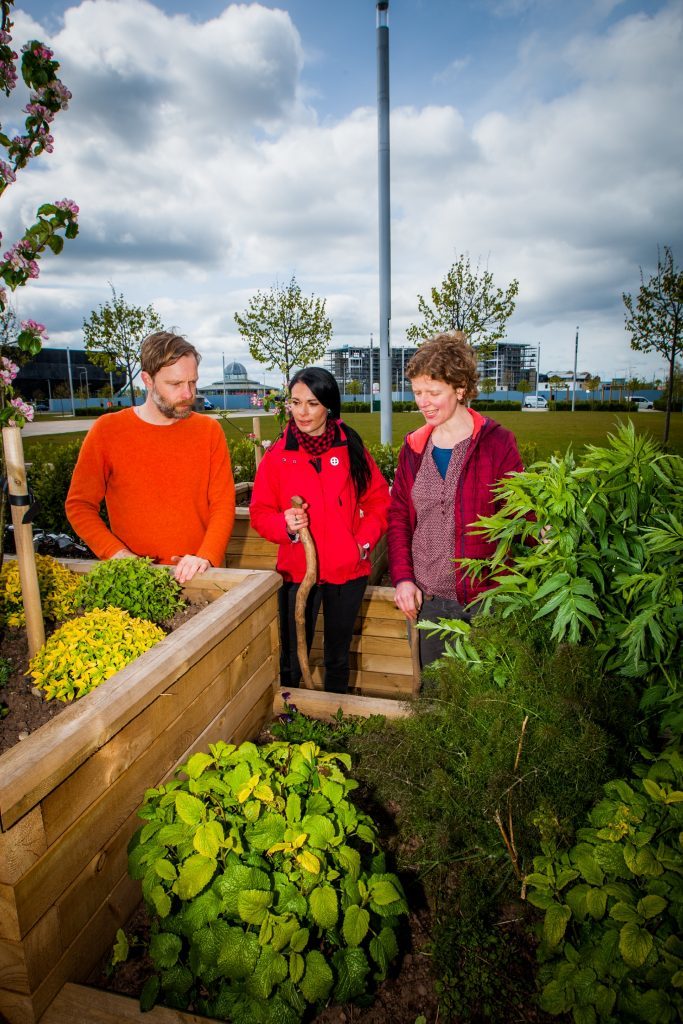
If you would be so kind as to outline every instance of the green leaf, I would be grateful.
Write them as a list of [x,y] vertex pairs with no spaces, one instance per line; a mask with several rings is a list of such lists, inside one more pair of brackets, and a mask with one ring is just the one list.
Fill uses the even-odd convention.
[[572,1013],[574,1024],[596,1024],[597,1017],[593,1006],[589,1005],[585,1006],[579,1005],[574,1005],[572,1008]]
[[594,851],[588,844],[580,844],[575,848],[575,852],[574,860],[585,881],[594,886],[602,886],[604,879],[604,873],[595,858]]
[[334,856],[337,862],[343,870],[353,881],[357,881],[360,874],[361,866],[361,859],[358,851],[346,845],[342,845],[334,851]]
[[156,1003],[159,994],[160,986],[160,981],[159,976],[155,975],[147,979],[144,985],[140,997],[140,1008],[143,1013],[151,1010]]
[[547,944],[552,947],[557,946],[562,940],[566,930],[567,924],[571,917],[571,909],[566,905],[555,904],[546,911],[543,927],[543,936]]
[[175,794],[175,800],[176,812],[178,816],[185,824],[192,825],[198,825],[205,813],[205,806],[201,800],[194,796],[183,791],[180,791]]
[[326,999],[332,987],[334,978],[332,972],[323,955],[317,949],[307,952],[305,973],[300,985],[301,991],[308,1003],[314,1003]]
[[653,939],[650,933],[635,923],[628,923],[620,930],[619,949],[624,960],[630,967],[636,968],[642,966],[647,958],[653,945]]
[[640,899],[637,905],[637,911],[644,919],[650,919],[657,916],[663,912],[668,905],[668,901],[659,895],[650,894]]
[[265,892],[261,890],[245,890],[239,892],[237,898],[237,907],[240,918],[247,923],[252,924],[261,924],[267,913],[267,909],[271,906],[273,899],[273,894],[270,892]]
[[333,956],[332,960],[337,972],[337,982],[334,992],[335,1002],[344,1003],[362,994],[365,989],[365,979],[370,969],[370,965],[364,952],[358,948],[339,949]]
[[244,932],[242,928],[232,926],[222,938],[219,946],[218,959],[218,967],[225,976],[237,980],[247,978],[253,973],[261,953],[261,949],[256,934],[252,932]]
[[358,946],[362,942],[366,935],[369,927],[370,916],[368,911],[352,904],[345,912],[343,924],[343,934],[348,946]]
[[564,986],[554,979],[543,988],[540,999],[541,1008],[548,1013],[554,1015],[558,1015],[567,1012],[571,1007],[571,999],[564,987]]
[[287,825],[286,819],[282,815],[274,813],[269,813],[245,828],[245,837],[251,849],[262,852],[283,841]]
[[273,987],[287,977],[289,972],[289,966],[285,957],[270,946],[265,946],[262,950],[260,957],[253,973],[247,981],[247,992],[259,1000],[266,1000],[270,997]]
[[169,915],[171,908],[171,899],[161,885],[156,885],[151,889],[150,898],[154,906],[156,912],[161,919],[165,918]]
[[119,928],[116,933],[116,941],[113,948],[113,953],[111,961],[112,966],[126,961],[129,953],[129,945],[127,937],[123,929]]
[[183,900],[190,900],[209,884],[216,870],[217,864],[215,859],[199,854],[195,854],[186,859],[180,867],[178,877],[172,887],[174,892]]
[[313,889],[309,896],[310,911],[314,921],[322,928],[329,929],[336,925],[338,917],[338,908],[337,893],[331,885],[321,885]]
[[305,949],[308,943],[310,932],[308,928],[302,927],[293,933],[290,939],[290,949],[294,952],[303,952]]
[[619,901],[613,905],[610,911],[610,917],[619,922],[626,923],[636,923],[640,921],[640,916],[634,908],[625,902]]
[[179,936],[165,932],[160,932],[152,934],[149,947],[149,951],[153,961],[158,969],[167,969],[172,967],[177,963],[180,952],[182,948],[182,941]]
[[219,851],[225,840],[223,828],[222,824],[216,820],[210,820],[198,826],[193,839],[193,846],[196,851],[206,857],[212,858],[216,858]]
[[335,831],[333,823],[327,817],[320,815],[307,814],[304,818],[301,824],[302,829],[308,834],[308,845],[315,849],[326,849],[335,837]]
[[289,974],[291,979],[295,984],[299,982],[303,976],[305,967],[305,962],[303,956],[297,952],[291,952],[289,958]]
[[159,878],[168,881],[174,881],[177,876],[177,872],[175,866],[169,861],[164,858],[157,858],[154,862],[154,869]]
[[287,799],[286,806],[286,815],[287,821],[291,824],[298,824],[301,820],[301,797],[296,793],[290,793]]
[[375,882],[370,881],[369,888],[369,892],[371,901],[380,906],[387,906],[401,900],[401,895],[397,890],[392,881],[385,879]]
[[203,752],[197,752],[190,757],[186,763],[182,766],[182,770],[187,774],[190,779],[197,779],[202,775],[206,768],[214,763],[214,758],[208,754]]
[[593,919],[598,920],[604,917],[607,901],[607,894],[603,889],[591,887],[586,894],[586,905],[587,911]]

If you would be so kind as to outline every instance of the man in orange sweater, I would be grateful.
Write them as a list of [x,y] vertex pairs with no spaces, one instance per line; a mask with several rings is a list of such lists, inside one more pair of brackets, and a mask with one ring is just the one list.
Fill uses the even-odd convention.
[[[145,404],[101,417],[96,421],[83,442],[66,501],[66,515],[77,534],[100,559],[146,555],[160,563],[175,565],[175,578],[182,584],[211,566],[222,566],[235,515],[235,491],[227,444],[220,423],[193,412],[200,357],[194,346],[178,335],[158,331],[144,339],[141,349],[141,377],[147,391]],[[102,500],[106,502],[110,528],[106,526],[99,514]]]

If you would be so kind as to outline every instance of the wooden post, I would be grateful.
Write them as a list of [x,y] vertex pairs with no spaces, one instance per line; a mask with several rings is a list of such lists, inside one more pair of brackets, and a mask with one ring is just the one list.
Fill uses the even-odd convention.
[[419,633],[415,622],[409,622],[409,632],[411,656],[412,668],[412,696],[417,698],[421,689],[421,669]]
[[45,644],[45,635],[33,542],[32,525],[23,523],[23,518],[29,507],[28,490],[22,440],[20,427],[3,427],[2,436],[8,482],[9,497],[26,623],[29,656],[31,657]]
[[252,420],[253,426],[253,433],[257,442],[255,450],[255,463],[257,469],[263,455],[263,450],[260,443],[261,441],[261,422],[259,416],[254,416]]
[[[296,594],[295,609],[295,618],[297,641],[297,655],[302,676],[301,682],[304,687],[314,689],[310,668],[306,638],[305,613],[307,598],[317,578],[317,554],[312,536],[308,527],[303,527],[299,533],[300,540],[304,548],[306,560],[306,572]],[[299,496],[291,496],[292,507],[299,508],[303,507],[303,499]]]

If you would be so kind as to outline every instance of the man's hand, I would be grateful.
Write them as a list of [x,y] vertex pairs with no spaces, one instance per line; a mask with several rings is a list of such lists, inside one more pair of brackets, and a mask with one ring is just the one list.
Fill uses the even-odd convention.
[[118,551],[112,556],[113,559],[117,559],[131,557],[138,557],[133,552],[126,548],[123,548]]
[[207,560],[198,556],[188,555],[181,556],[172,556],[171,563],[175,565],[175,569],[174,576],[178,583],[182,584],[188,582],[197,574],[201,574],[211,567],[211,563]]
[[394,600],[396,605],[410,621],[415,621],[422,604],[422,592],[416,584],[410,581],[401,581],[395,589],[395,593]]

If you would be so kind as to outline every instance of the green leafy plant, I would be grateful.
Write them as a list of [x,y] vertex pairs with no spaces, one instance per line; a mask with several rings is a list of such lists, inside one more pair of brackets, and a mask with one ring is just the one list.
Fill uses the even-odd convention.
[[329,998],[342,1002],[367,997],[372,979],[382,980],[398,951],[396,928],[407,907],[398,877],[386,872],[373,821],[347,799],[358,783],[344,775],[351,759],[344,753],[323,753],[312,741],[297,746],[279,741],[260,748],[249,742],[237,747],[220,742],[190,758],[173,781],[147,792],[140,814],[146,824],[137,831],[129,847],[129,873],[141,881],[144,899],[153,918],[150,953],[158,973],[145,985],[140,1004],[147,1009],[160,997],[169,1005],[244,1024],[296,1024],[310,1005],[318,1006]]
[[[62,621],[76,610],[78,603],[76,595],[78,590],[80,577],[60,564],[57,560],[49,556],[36,555],[36,567],[43,614],[49,620]],[[15,627],[23,626],[25,622],[19,567],[16,560],[4,562],[0,571],[0,623]]]
[[83,576],[78,593],[78,601],[87,610],[98,608],[116,607],[129,612],[132,616],[158,623],[170,618],[184,603],[180,596],[181,587],[166,569],[153,566],[151,559],[131,557],[102,561],[93,570]]
[[39,506],[34,525],[48,532],[72,534],[72,529],[65,514],[65,503],[74,469],[82,442],[77,441],[61,445],[49,444],[34,445],[30,454],[30,466],[28,470],[29,486]]
[[351,737],[380,727],[386,719],[382,715],[360,716],[346,716],[340,707],[329,721],[322,721],[303,714],[294,703],[289,692],[282,694],[285,709],[271,725],[270,730],[273,736],[291,743],[298,743],[312,741],[325,750],[335,747],[345,749]]
[[484,611],[496,606],[504,616],[525,608],[551,623],[553,640],[596,643],[605,670],[666,685],[670,694],[677,688],[670,668],[679,662],[683,619],[683,459],[665,453],[651,438],[636,434],[630,421],[603,447],[589,446],[580,465],[570,453],[535,465],[499,484],[500,509],[495,515],[480,520],[473,530],[499,542],[492,560],[468,560],[472,573],[484,573],[498,584],[483,600]]
[[529,901],[544,911],[540,955],[543,960],[541,1007],[551,1014],[571,1013],[576,1024],[640,1022],[666,1024],[683,1019],[683,758],[677,742],[636,768],[637,776],[629,782],[619,779],[604,785],[605,796],[589,814],[590,826],[579,831],[577,844],[563,854],[552,848],[534,860],[534,870],[526,879]]
[[45,698],[67,702],[83,696],[130,663],[164,637],[163,631],[151,622],[133,618],[126,612],[116,608],[96,609],[66,623],[54,632],[29,663],[29,673],[37,687],[44,691]]

